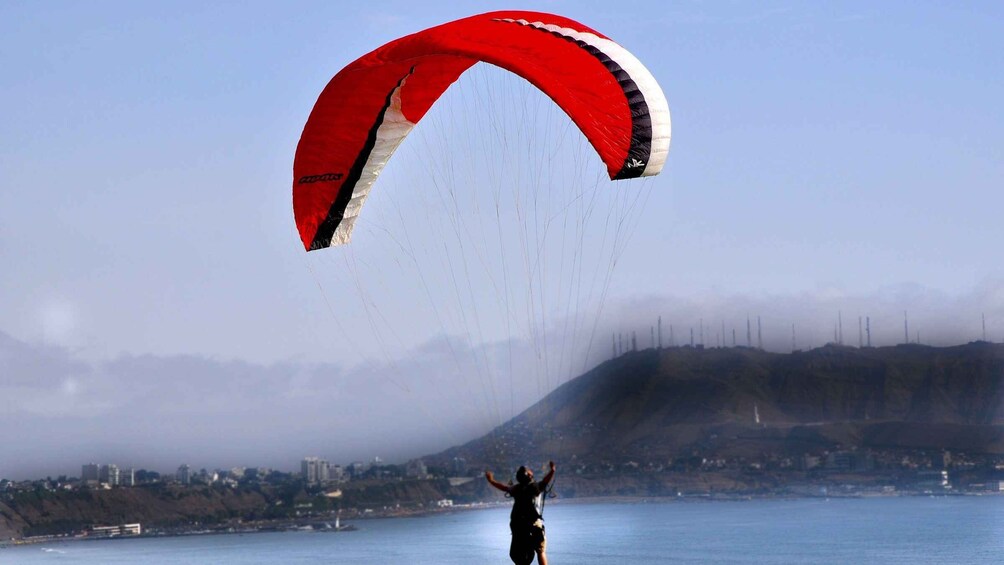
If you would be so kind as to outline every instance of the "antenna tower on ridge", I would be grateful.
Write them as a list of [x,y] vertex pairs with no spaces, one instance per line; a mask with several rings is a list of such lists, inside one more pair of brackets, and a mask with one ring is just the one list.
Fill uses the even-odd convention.
[[838,343],[839,345],[843,345],[842,321],[842,312],[838,310],[838,322],[839,336]]

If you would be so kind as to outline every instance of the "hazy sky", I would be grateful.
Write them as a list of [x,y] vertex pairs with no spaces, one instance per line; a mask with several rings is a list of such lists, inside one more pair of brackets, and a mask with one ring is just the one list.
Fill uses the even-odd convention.
[[[513,306],[493,313],[497,264],[468,247],[456,265],[457,236],[434,258],[451,220],[479,218],[477,200],[437,217],[437,195],[450,194],[447,161],[488,162],[470,143],[446,144],[456,123],[421,124],[377,185],[352,249],[304,254],[294,229],[290,198],[292,157],[302,126],[322,86],[345,64],[394,37],[506,4],[383,2],[252,3],[0,2],[0,323],[0,421],[6,434],[0,476],[79,473],[79,463],[93,460],[170,470],[184,461],[200,467],[263,463],[291,469],[300,456],[399,458],[446,447],[502,421],[563,379],[611,352],[610,331],[638,331],[644,345],[656,314],[681,333],[706,321],[705,343],[713,345],[723,322],[744,332],[746,315],[764,317],[766,346],[785,351],[795,323],[801,348],[831,341],[838,311],[843,314],[845,343],[857,344],[857,316],[871,316],[876,343],[902,341],[903,310],[925,343],[955,343],[980,337],[984,312],[991,339],[1004,340],[1004,262],[999,260],[1004,162],[1004,8],[993,2],[948,6],[942,3],[666,2],[554,2],[517,6],[566,15],[604,32],[642,60],[664,88],[673,116],[673,141],[665,172],[645,183],[612,187],[611,205],[630,220],[630,232],[611,279],[574,308]],[[600,163],[580,147],[549,157],[544,165],[593,179]],[[445,98],[430,116],[459,116],[479,91],[470,81]],[[612,259],[592,230],[582,239],[602,266]],[[512,97],[493,109],[506,116],[526,100]],[[560,341],[571,318],[578,331],[574,347]],[[551,144],[522,130],[531,153]],[[402,238],[412,251],[386,251]],[[482,183],[479,170],[457,186]],[[481,75],[490,88],[500,80],[488,70]],[[608,269],[593,266],[582,281]]]

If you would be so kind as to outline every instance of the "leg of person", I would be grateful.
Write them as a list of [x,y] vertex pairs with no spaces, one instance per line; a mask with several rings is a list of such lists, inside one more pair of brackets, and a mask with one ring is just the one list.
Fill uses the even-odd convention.
[[534,550],[537,557],[537,561],[539,565],[547,565],[546,550],[546,537],[542,527],[534,532],[534,541],[535,545]]

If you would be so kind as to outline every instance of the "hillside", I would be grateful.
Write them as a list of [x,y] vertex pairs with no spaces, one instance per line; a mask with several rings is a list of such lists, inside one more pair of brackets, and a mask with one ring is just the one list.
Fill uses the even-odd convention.
[[942,348],[915,345],[875,348],[827,347],[784,355],[748,348],[699,349],[687,347],[631,352],[606,362],[563,385],[521,415],[482,438],[428,459],[444,466],[458,456],[475,466],[553,459],[588,463],[657,463],[697,454],[703,457],[735,458],[776,454],[798,455],[836,449],[945,450],[992,454],[1004,454],[1004,345],[976,342],[961,346]]

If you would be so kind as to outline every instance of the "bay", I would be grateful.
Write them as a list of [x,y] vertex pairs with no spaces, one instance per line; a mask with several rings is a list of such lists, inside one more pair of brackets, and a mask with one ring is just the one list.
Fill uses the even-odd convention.
[[[549,504],[546,511],[548,554],[551,565],[615,563],[731,563],[784,564],[802,563],[987,564],[1004,562],[1004,496],[976,497],[892,497],[888,498],[614,503],[610,502]],[[508,562],[508,509],[500,508],[416,517],[355,521],[358,531],[331,533],[297,532],[82,541],[0,548],[0,563],[149,564],[241,564],[332,563],[360,564],[504,564]]]

